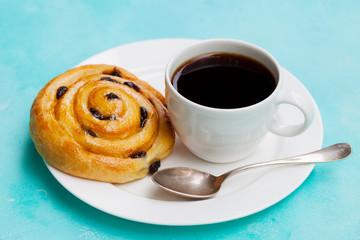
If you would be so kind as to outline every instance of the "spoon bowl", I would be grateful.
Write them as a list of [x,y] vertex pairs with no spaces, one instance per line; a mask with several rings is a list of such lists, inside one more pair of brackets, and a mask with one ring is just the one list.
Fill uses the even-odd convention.
[[209,173],[203,172],[195,169],[183,167],[168,168],[157,172],[152,176],[153,182],[163,189],[170,192],[184,197],[195,198],[208,198],[214,196],[219,191],[224,180],[243,171],[266,166],[284,164],[296,164],[317,163],[330,162],[344,159],[351,155],[351,146],[346,143],[340,143],[306,154],[298,156],[287,158],[251,164],[240,167],[227,172],[219,176],[215,176]]
[[159,171],[152,176],[153,181],[159,186],[164,189],[173,193],[188,197],[203,198],[211,197],[213,195],[220,189],[222,181],[221,180],[221,176],[217,177],[211,174],[190,168],[182,167],[178,167],[174,168],[170,168]]

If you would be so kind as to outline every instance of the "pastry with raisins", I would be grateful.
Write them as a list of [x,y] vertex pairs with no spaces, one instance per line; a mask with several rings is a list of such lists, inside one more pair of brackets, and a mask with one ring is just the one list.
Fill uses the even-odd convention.
[[154,167],[159,165],[158,161],[168,156],[173,149],[175,138],[175,134],[169,119],[164,97],[147,83],[139,79],[128,71],[119,67],[108,65],[85,65],[70,70],[53,79],[39,92],[32,105],[30,120],[30,132],[36,148],[39,153],[48,164],[66,173],[83,178],[114,183],[124,183],[145,177]]

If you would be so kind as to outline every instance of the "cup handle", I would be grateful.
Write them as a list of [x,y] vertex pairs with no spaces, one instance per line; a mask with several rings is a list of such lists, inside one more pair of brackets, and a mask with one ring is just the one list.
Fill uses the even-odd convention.
[[293,91],[288,91],[281,94],[278,98],[275,106],[278,110],[278,106],[282,104],[289,104],[299,109],[302,113],[304,117],[304,121],[302,123],[294,124],[290,125],[283,122],[277,118],[277,114],[275,113],[273,118],[268,122],[267,127],[269,131],[277,135],[287,137],[295,136],[300,134],[306,130],[311,124],[314,117],[314,111],[313,104],[308,100],[298,93]]

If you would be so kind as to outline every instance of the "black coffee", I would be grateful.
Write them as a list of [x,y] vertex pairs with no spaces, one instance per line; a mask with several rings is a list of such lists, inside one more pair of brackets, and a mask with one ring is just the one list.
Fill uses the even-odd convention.
[[199,56],[188,61],[179,67],[175,72],[172,79],[172,84],[178,92],[186,98],[198,104],[210,107],[228,109],[246,107],[257,103],[268,97],[274,90],[276,86],[276,80],[268,68],[259,62],[248,57],[240,55],[225,53],[213,53]]

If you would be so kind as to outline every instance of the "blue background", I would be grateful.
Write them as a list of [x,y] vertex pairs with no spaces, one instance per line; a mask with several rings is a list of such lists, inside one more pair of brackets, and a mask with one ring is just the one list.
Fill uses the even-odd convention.
[[[287,1],[283,0],[265,1],[248,1],[244,0],[224,1],[207,0],[157,1],[124,0],[120,1],[10,1],[0,0],[0,154],[0,239],[219,239],[360,239],[360,156],[358,152],[360,137],[360,1]],[[33,99],[46,82],[94,54],[119,45],[138,41],[159,38],[236,38],[257,44],[271,52],[280,64],[296,76],[310,91],[317,103],[323,119],[324,131],[324,146],[339,142],[349,142],[353,147],[353,155],[343,162],[321,165],[317,165],[307,180],[291,195],[268,209],[244,218],[228,222],[210,225],[182,227],[159,226],[129,221],[106,214],[80,201],[61,186],[49,172],[34,148],[28,130],[29,112]]]

